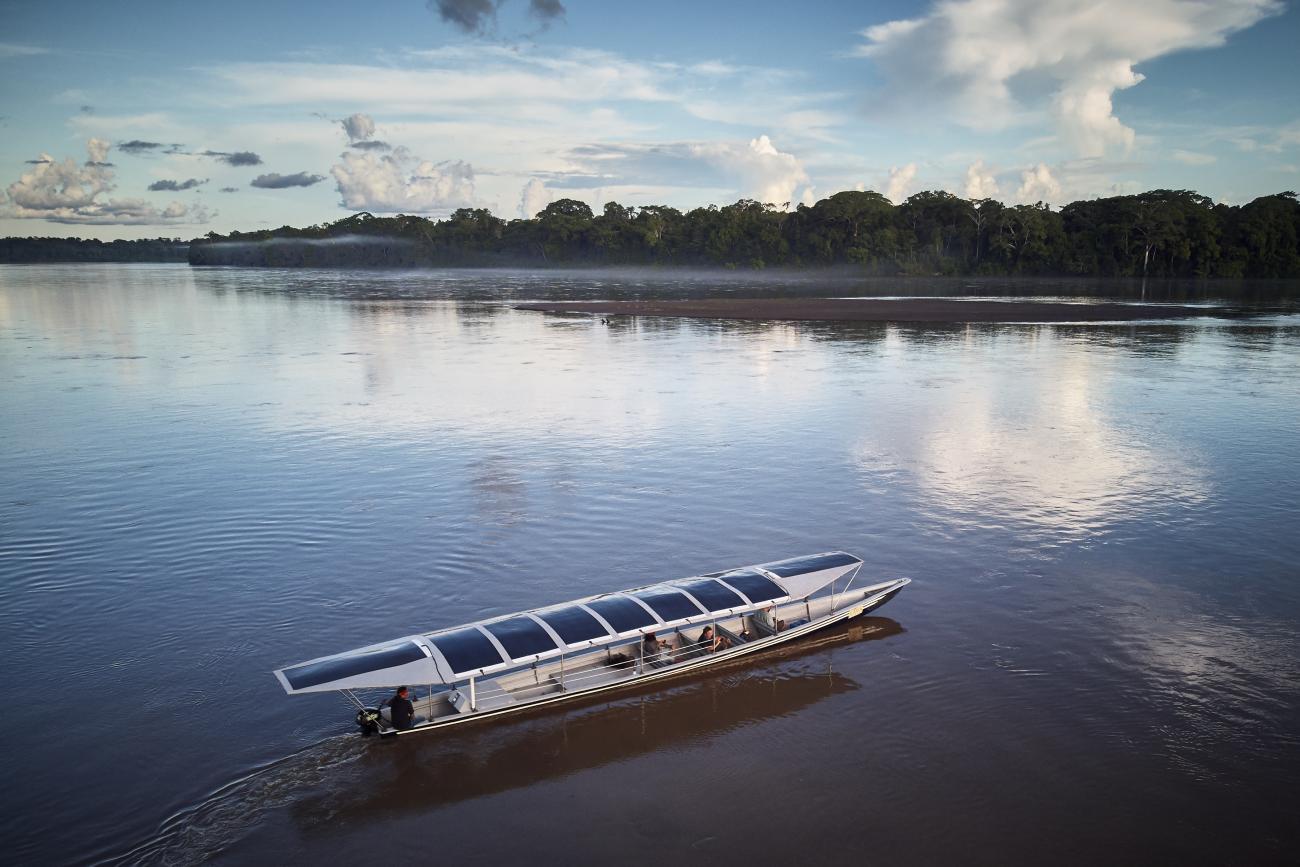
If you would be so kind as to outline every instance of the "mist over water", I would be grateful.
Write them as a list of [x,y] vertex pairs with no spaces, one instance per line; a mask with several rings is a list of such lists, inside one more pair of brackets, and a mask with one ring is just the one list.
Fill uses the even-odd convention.
[[[390,857],[438,841],[465,863],[497,863],[551,851],[577,861],[662,862],[751,856],[975,863],[1110,862],[1285,863],[1295,850],[1300,756],[1300,547],[1297,537],[1300,327],[1294,285],[862,280],[844,275],[462,272],[250,271],[162,266],[0,267],[0,625],[5,663],[3,840],[16,863],[114,858],[160,863]],[[874,617],[815,643],[655,691],[494,726],[382,744],[344,737],[352,714],[337,696],[285,697],[269,672],[282,665],[371,642],[591,593],[830,548],[864,556],[864,578],[910,576],[915,583]],[[925,327],[548,316],[511,309],[525,299],[865,294],[1114,298],[1260,306],[1264,317],[1114,325]]]

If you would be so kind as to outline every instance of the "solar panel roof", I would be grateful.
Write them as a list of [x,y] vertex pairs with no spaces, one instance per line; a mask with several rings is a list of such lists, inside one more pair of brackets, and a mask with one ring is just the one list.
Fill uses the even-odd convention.
[[746,602],[741,596],[729,588],[712,579],[699,579],[695,580],[677,582],[676,586],[680,587],[689,593],[710,611],[717,611],[735,607],[745,606]]
[[517,659],[547,652],[557,648],[555,641],[540,624],[530,618],[521,616],[483,625],[498,640],[513,659]]
[[426,658],[424,651],[414,642],[407,641],[400,644],[367,652],[352,654],[284,670],[283,674],[293,689],[297,690],[374,671],[393,667]]
[[828,552],[819,554],[793,558],[763,565],[764,569],[780,577],[788,577],[838,567],[852,565],[859,562],[859,558],[842,552]]
[[504,661],[499,652],[489,639],[476,628],[468,627],[432,636],[427,639],[437,647],[452,668],[457,673],[471,671],[498,664]]
[[591,613],[575,605],[536,612],[536,616],[545,621],[568,645],[600,638],[606,637],[611,633]]
[[696,616],[704,612],[697,604],[678,590],[668,587],[653,587],[630,594],[640,599],[650,606],[660,618],[667,622]]
[[783,597],[787,595],[785,591],[771,580],[754,571],[748,570],[735,570],[722,574],[719,578],[745,595],[752,602],[757,603]]
[[618,632],[622,633],[650,625],[656,622],[653,616],[636,602],[626,597],[614,595],[603,597],[585,604],[606,620]]

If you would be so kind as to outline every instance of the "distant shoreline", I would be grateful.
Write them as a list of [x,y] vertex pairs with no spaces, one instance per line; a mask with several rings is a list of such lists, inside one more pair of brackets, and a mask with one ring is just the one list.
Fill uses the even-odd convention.
[[756,299],[728,298],[694,300],[533,302],[516,305],[516,309],[549,313],[576,313],[606,316],[652,316],[709,319],[877,322],[963,323],[1048,323],[1099,322],[1246,315],[1247,311],[1236,308],[1154,304],[1078,303],[1035,301],[1006,301],[920,298],[916,299]]

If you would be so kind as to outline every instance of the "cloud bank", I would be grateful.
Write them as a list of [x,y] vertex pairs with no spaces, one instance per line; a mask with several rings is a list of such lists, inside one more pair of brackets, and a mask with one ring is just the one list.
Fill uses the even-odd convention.
[[210,215],[204,207],[173,202],[161,209],[141,199],[114,199],[107,196],[115,187],[111,165],[106,159],[111,144],[101,139],[91,138],[87,143],[87,161],[80,166],[70,157],[59,163],[47,154],[42,154],[32,167],[6,189],[7,202],[0,211],[5,217],[20,219],[40,219],[55,223],[99,225],[165,225],[206,223]]
[[337,183],[343,206],[351,210],[384,213],[425,214],[443,212],[473,204],[475,191],[473,167],[469,164],[458,160],[436,163],[414,156],[404,147],[398,146],[389,153],[347,151],[340,155],[341,162],[331,167],[331,174]]
[[1280,0],[1145,0],[1093,0],[1087,4],[1069,0],[947,0],[936,3],[924,17],[892,21],[867,28],[858,53],[875,61],[889,79],[889,91],[902,101],[946,104],[965,125],[979,129],[999,129],[1018,121],[1024,108],[1015,93],[1017,85],[1038,80],[1049,82],[1051,115],[1059,138],[1081,156],[1101,156],[1111,149],[1132,147],[1136,133],[1114,114],[1113,95],[1144,80],[1135,65],[1178,51],[1222,45],[1229,36],[1285,9]]

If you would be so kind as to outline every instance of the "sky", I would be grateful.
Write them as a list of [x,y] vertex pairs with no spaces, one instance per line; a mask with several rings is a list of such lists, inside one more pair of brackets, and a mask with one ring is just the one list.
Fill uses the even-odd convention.
[[444,217],[459,207],[483,207],[505,218],[529,217],[558,198],[689,208],[750,198],[789,208],[849,189],[877,190],[897,202],[921,190],[945,190],[964,197],[1051,204],[1158,188],[1191,189],[1232,204],[1300,186],[1300,13],[1286,0],[893,0],[885,2],[674,2],[635,4],[565,0],[408,0],[367,5],[319,0],[315,4],[131,2],[0,2],[0,236],[175,237],[329,222],[360,212]]

